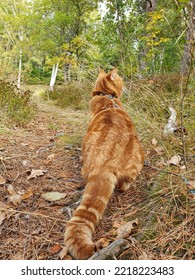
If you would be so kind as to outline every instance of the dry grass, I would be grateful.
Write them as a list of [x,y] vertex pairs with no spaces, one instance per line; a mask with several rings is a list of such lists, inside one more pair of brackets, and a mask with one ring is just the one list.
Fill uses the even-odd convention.
[[[136,124],[146,152],[146,160],[148,163],[143,172],[146,175],[144,184],[147,186],[147,199],[139,206],[140,210],[138,215],[143,223],[137,236],[145,251],[148,258],[161,259],[195,259],[195,236],[194,232],[195,224],[194,216],[195,210],[195,196],[189,191],[194,188],[194,158],[193,154],[194,144],[194,132],[192,128],[194,125],[193,110],[194,98],[191,91],[188,92],[184,105],[184,112],[181,112],[180,76],[166,77],[160,76],[146,81],[131,83],[127,92],[127,99],[128,103],[127,108]],[[186,154],[188,171],[185,169],[184,154],[182,147],[181,134],[164,137],[163,130],[168,118],[168,106],[174,107],[178,114],[177,119],[179,127],[181,113],[185,116],[185,125],[187,132],[184,140],[186,143]],[[166,161],[175,155],[181,155],[181,161],[179,166],[170,166],[166,164]],[[153,137],[158,141],[156,145],[152,144]],[[191,186],[188,181],[192,181]]]

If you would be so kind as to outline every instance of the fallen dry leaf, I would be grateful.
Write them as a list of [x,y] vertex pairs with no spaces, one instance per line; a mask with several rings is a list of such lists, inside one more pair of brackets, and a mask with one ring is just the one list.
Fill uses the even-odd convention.
[[137,218],[124,224],[120,227],[117,230],[117,237],[115,238],[119,239],[128,238],[130,234],[131,234],[133,229],[135,229],[138,225],[138,220]]
[[36,170],[32,169],[30,174],[27,178],[27,180],[33,179],[39,177],[39,176],[43,176],[47,171],[48,170],[38,170],[40,169]]
[[21,202],[21,198],[19,194],[15,192],[15,190],[13,186],[14,185],[9,184],[7,187],[8,193],[10,194],[9,199],[14,205],[16,205]]
[[7,190],[10,195],[13,195],[15,192],[13,185],[9,184],[7,187]]
[[154,137],[151,142],[152,144],[152,145],[156,146],[158,142]]
[[12,195],[9,197],[9,200],[15,205],[16,205],[21,202],[21,198],[20,195],[19,195],[16,193]]
[[54,159],[56,155],[54,154],[52,154],[48,156],[47,159],[51,161],[52,160]]
[[68,251],[66,247],[62,247],[64,248],[59,252],[59,256],[61,260],[67,257]]
[[0,176],[0,185],[4,185],[6,183],[6,179],[4,177]]
[[122,225],[126,223],[121,217],[116,217],[114,220],[113,225],[112,223],[113,228],[117,228],[116,229],[122,226]]
[[181,157],[178,155],[173,156],[169,161],[167,161],[168,166],[169,165],[172,165],[179,166],[180,160],[181,162]]
[[30,166],[30,162],[27,160],[22,160],[21,164],[25,167],[26,167]]
[[187,166],[183,165],[179,168],[181,171],[182,172],[186,172],[186,167]]
[[0,226],[2,224],[6,217],[6,213],[4,211],[0,210]]
[[155,150],[158,156],[159,154],[161,156],[164,152],[164,148],[162,146],[158,146],[154,148],[154,152]]
[[61,199],[65,197],[66,195],[67,194],[56,192],[45,192],[47,193],[43,193],[41,196],[42,198],[48,201],[56,201]]
[[29,198],[33,195],[33,193],[31,189],[27,190],[24,194],[21,195],[21,199],[24,200],[25,200]]
[[140,260],[150,260],[151,259],[147,254],[146,252],[142,252],[142,254],[137,258]]
[[62,247],[60,244],[55,244],[55,245],[51,247],[48,249],[49,253],[54,254],[59,253],[61,251]]

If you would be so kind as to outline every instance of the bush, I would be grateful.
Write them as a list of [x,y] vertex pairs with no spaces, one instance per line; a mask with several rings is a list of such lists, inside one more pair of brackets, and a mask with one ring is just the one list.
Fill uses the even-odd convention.
[[8,120],[20,125],[27,123],[34,115],[35,110],[35,106],[30,103],[31,93],[30,91],[26,91],[22,93],[18,92],[16,87],[9,83],[3,82],[5,81],[0,81],[0,105],[1,111]]
[[90,93],[92,90],[93,85],[89,82],[81,83],[77,82],[73,81],[75,82],[69,82],[65,85],[61,86],[57,86],[54,90],[55,91],[48,91],[45,95],[51,99],[56,101],[56,105],[58,105],[63,108],[71,108],[77,110],[83,110],[88,108],[88,102],[90,98]]

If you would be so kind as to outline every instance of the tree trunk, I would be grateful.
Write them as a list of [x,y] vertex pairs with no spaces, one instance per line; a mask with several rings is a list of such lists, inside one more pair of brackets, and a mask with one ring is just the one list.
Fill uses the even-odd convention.
[[50,86],[49,90],[52,91],[54,90],[54,87],[56,80],[58,69],[59,64],[57,62],[56,66],[54,63],[52,70],[51,78],[50,82]]
[[149,12],[154,12],[155,8],[156,8],[156,4],[157,0],[147,0],[146,9],[147,14]]
[[189,19],[187,25],[188,25],[187,30],[186,36],[186,40],[184,48],[183,56],[181,64],[181,74],[185,75],[188,71],[191,61],[192,58],[194,54],[193,52],[194,52],[195,34],[195,1],[193,0],[191,0],[189,4],[190,6],[190,10],[185,12],[188,14]]
[[64,80],[65,84],[66,82],[71,80],[71,72],[70,68],[71,70],[71,65],[68,63],[66,63],[64,67]]
[[19,63],[18,76],[17,87],[20,92],[21,81],[21,77],[22,67],[22,48],[20,51]]
[[123,19],[124,21],[124,15],[123,13],[120,5],[121,5],[120,1],[116,1],[116,17],[117,25],[118,37],[120,42],[120,46],[121,46],[119,50],[120,54],[121,63],[124,69],[125,59],[125,46],[124,29],[124,24]]
[[[147,67],[147,63],[146,59],[148,52],[148,48],[149,47],[145,46],[141,48],[139,56],[139,65],[141,72],[144,72],[145,71]],[[157,0],[147,0],[145,8],[145,13],[148,14],[150,12],[154,12],[156,7],[156,4]],[[148,34],[144,33],[143,36],[149,36]]]

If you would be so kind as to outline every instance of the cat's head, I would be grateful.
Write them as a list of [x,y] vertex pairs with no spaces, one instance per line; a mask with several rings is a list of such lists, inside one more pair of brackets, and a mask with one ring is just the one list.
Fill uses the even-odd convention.
[[122,93],[123,84],[123,80],[122,79],[118,74],[118,70],[115,68],[113,68],[109,73],[105,73],[105,71],[101,69],[100,71],[94,87],[92,93],[93,96],[97,95],[101,93],[106,94],[111,94],[115,96],[116,98],[120,98]]

